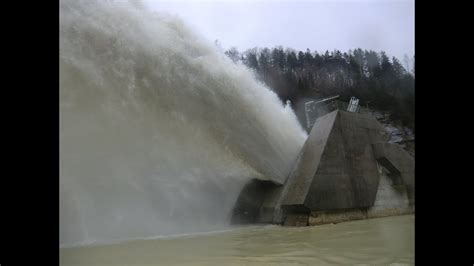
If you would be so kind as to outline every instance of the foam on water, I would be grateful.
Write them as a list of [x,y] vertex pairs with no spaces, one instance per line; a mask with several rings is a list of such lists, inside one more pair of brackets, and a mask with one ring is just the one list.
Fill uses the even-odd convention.
[[230,212],[241,188],[251,178],[270,179],[276,182],[283,182],[306,137],[291,108],[283,105],[276,94],[255,79],[253,73],[243,66],[234,64],[214,47],[212,43],[197,36],[176,17],[149,12],[140,5],[123,2],[62,0],[60,4],[60,243],[64,245],[215,230],[222,230],[228,226]]

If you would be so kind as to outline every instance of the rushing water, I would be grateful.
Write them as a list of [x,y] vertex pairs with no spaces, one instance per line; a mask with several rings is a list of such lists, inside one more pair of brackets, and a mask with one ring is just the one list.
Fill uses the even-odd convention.
[[227,227],[231,210],[243,185],[252,178],[270,179],[282,183],[307,137],[290,107],[284,105],[271,90],[256,80],[252,72],[242,65],[236,65],[211,43],[200,38],[177,18],[145,10],[139,2],[79,0],[61,0],[60,5],[60,245],[65,246],[114,240],[219,230]]
[[63,248],[60,252],[60,265],[219,265],[358,265],[414,265],[414,215],[406,215],[355,221],[311,227],[284,227],[272,225],[242,228],[220,233],[163,239],[145,240],[139,240],[110,245],[69,248]]

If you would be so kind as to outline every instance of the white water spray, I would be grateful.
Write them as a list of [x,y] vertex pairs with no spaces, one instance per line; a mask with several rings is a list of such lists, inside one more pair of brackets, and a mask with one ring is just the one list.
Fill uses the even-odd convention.
[[234,64],[209,43],[195,35],[178,19],[144,10],[141,5],[110,1],[72,0],[60,2],[60,244],[64,245],[215,230],[228,224],[230,212],[241,188],[250,178],[271,179],[277,182],[283,182],[306,137],[291,108],[283,105],[275,94],[256,80],[251,72],[243,66]]

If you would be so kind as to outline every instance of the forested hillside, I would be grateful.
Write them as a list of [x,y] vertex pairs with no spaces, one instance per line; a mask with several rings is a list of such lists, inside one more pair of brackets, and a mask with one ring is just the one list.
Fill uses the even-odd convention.
[[414,94],[415,90],[414,65],[414,58],[404,58],[402,63],[395,57],[389,58],[385,52],[377,52],[370,50],[355,49],[344,52],[336,50],[323,53],[313,52],[308,49],[304,51],[298,51],[288,48],[276,47],[272,49],[266,48],[255,48],[240,52],[235,48],[228,49],[225,54],[237,63],[241,62],[254,70],[259,78],[277,93],[283,102],[290,100],[293,105],[305,100],[319,98],[336,95],[340,95],[340,100],[349,101],[350,97],[354,96],[360,99],[360,104],[377,110],[389,112],[391,120],[404,126],[414,129]]

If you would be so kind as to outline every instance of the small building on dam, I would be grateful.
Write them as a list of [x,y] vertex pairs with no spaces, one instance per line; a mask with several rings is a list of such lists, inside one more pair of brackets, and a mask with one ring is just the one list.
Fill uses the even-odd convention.
[[317,118],[312,126],[307,140],[294,164],[293,168],[283,185],[271,181],[253,180],[246,185],[241,192],[232,212],[232,224],[250,223],[270,223],[294,226],[314,225],[377,217],[414,213],[415,184],[414,179],[414,158],[398,144],[387,142],[389,138],[382,125],[371,114],[341,110],[337,108]]

